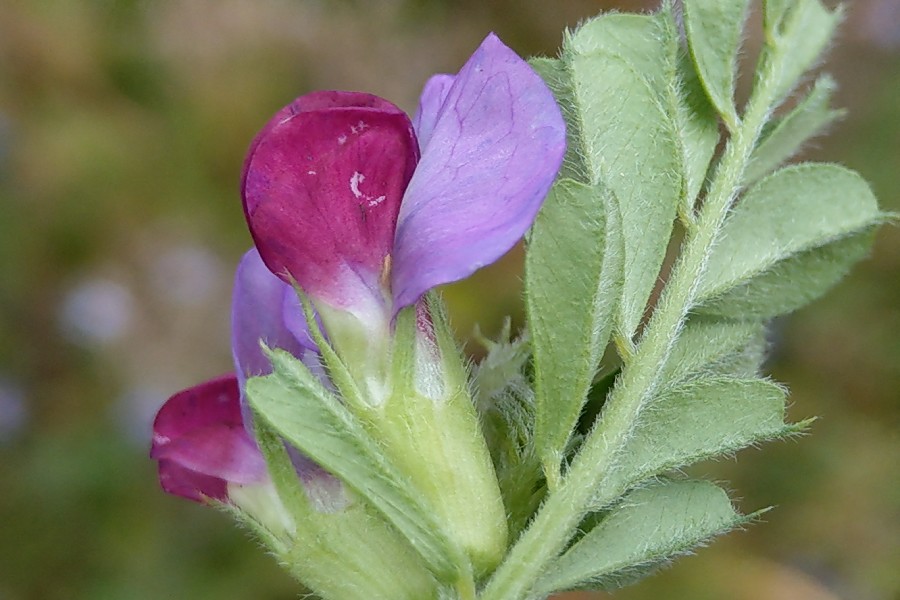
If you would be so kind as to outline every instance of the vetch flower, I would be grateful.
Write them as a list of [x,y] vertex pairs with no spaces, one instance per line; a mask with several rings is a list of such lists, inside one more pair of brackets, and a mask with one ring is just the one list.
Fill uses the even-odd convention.
[[[365,93],[330,91],[305,94],[277,113],[252,141],[240,180],[244,210],[255,245],[242,259],[236,273],[232,315],[232,350],[237,374],[174,395],[159,413],[153,449],[165,490],[197,500],[212,499],[244,510],[236,492],[259,485],[276,490],[272,506],[286,506],[298,539],[289,563],[304,557],[302,578],[325,597],[353,597],[348,590],[324,592],[360,576],[364,564],[382,563],[387,583],[399,565],[407,573],[406,594],[387,592],[380,597],[432,598],[434,581],[411,544],[331,475],[290,447],[287,484],[272,465],[271,444],[262,443],[266,459],[253,437],[254,377],[267,375],[273,368],[259,343],[287,351],[345,403],[376,441],[384,456],[421,497],[417,500],[437,517],[463,579],[487,573],[498,563],[507,546],[506,514],[490,458],[469,393],[468,375],[436,295],[424,296],[436,286],[462,279],[506,253],[528,230],[559,169],[565,149],[565,126],[552,94],[529,66],[491,33],[456,75],[437,75],[427,82],[414,120],[388,101]],[[309,323],[294,285],[313,303],[315,321]],[[298,498],[284,496],[285,484],[304,490]],[[310,549],[297,554],[307,535]],[[326,568],[321,561],[344,559]]]
[[461,279],[505,254],[529,228],[560,166],[565,149],[565,125],[550,90],[528,65],[491,33],[456,76],[437,75],[426,84],[414,122],[390,102],[368,94],[344,92],[318,92],[302,96],[276,114],[254,140],[243,168],[242,191],[247,221],[260,254],[273,273],[289,282],[294,279],[319,309],[333,307],[352,312],[368,321],[379,311],[394,316],[433,287]]
[[[228,503],[236,486],[260,485],[269,482],[265,461],[253,437],[251,418],[243,393],[247,377],[269,374],[272,370],[259,342],[286,350],[315,369],[317,365],[317,349],[310,337],[294,290],[270,273],[261,261],[255,249],[250,249],[240,261],[235,277],[232,313],[232,350],[236,372],[203,383],[175,394],[163,406],[156,417],[151,457],[159,461],[160,482],[165,491],[197,501],[214,500]],[[294,460],[299,476],[322,509],[327,511],[342,504],[340,484],[302,456],[295,456]]]
[[[383,522],[370,516],[364,507],[343,502],[340,506],[322,503],[334,498],[336,481],[307,460],[297,471],[309,502],[285,506],[268,473],[265,461],[256,444],[245,430],[239,405],[238,380],[234,375],[227,375],[178,393],[167,401],[156,418],[151,456],[159,461],[160,483],[167,492],[199,502],[218,501],[256,532],[275,554],[302,580],[313,586],[324,598],[363,600],[374,598],[393,598],[415,600],[434,597],[435,582],[409,544]],[[401,567],[405,575],[398,581],[394,575]]]
[[229,483],[240,485],[259,483],[267,477],[265,463],[254,442],[244,429],[239,406],[239,391],[236,378],[231,374],[206,382],[173,395],[160,411],[155,419],[151,457],[160,463],[160,483],[165,491],[196,501],[202,501],[206,498],[223,501],[227,500]]
[[[426,84],[415,120],[383,98],[363,93],[328,91],[304,95],[277,113],[253,140],[244,165],[241,187],[245,214],[260,257],[274,275],[299,288],[313,302],[329,340],[356,384],[354,390],[340,390],[378,438],[384,449],[423,493],[478,573],[492,569],[505,549],[507,532],[504,508],[490,458],[469,396],[466,370],[435,298],[425,304],[423,295],[436,286],[462,279],[506,253],[530,227],[559,169],[565,150],[565,124],[551,92],[531,67],[491,33],[457,75],[437,75]],[[359,404],[351,399],[359,392],[363,397]],[[412,334],[402,334],[404,321]]]

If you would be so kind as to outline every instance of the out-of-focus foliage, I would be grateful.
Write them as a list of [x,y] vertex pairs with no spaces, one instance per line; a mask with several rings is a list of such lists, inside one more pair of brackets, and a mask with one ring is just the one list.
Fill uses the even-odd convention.
[[[227,517],[162,494],[147,454],[151,415],[172,391],[229,369],[228,310],[231,270],[248,243],[236,185],[246,145],[270,113],[300,93],[325,87],[376,92],[413,111],[420,86],[431,72],[455,70],[490,29],[523,54],[553,53],[563,29],[615,3],[515,1],[165,0],[11,0],[0,5],[0,490],[0,599],[182,598],[294,598],[295,586]],[[703,464],[692,473],[733,481],[745,513],[775,502],[764,526],[737,533],[643,584],[617,593],[617,599],[889,599],[900,593],[894,559],[900,551],[900,489],[896,482],[900,385],[900,230],[883,228],[872,253],[834,292],[804,311],[774,323],[770,369],[791,387],[790,421],[819,415],[811,436],[743,454],[740,463]],[[866,176],[886,210],[900,210],[900,102],[900,10],[894,0],[856,0],[828,65],[838,82],[834,103],[851,112],[804,152],[804,157],[842,162]],[[508,312],[521,322],[521,254],[513,253],[507,260],[446,291],[459,333],[467,337],[476,319],[491,333]],[[620,1],[615,7],[636,11],[641,3]],[[759,40],[749,40],[745,59],[752,59]],[[748,82],[737,78],[738,96]]]

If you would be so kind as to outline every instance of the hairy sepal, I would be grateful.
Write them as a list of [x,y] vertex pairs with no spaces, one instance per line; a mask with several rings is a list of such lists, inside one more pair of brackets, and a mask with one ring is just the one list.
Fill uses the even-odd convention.
[[300,362],[285,352],[275,350],[269,352],[274,372],[266,377],[251,378],[247,383],[247,395],[256,414],[272,430],[311,459],[337,477],[378,511],[403,534],[421,555],[428,566],[439,578],[452,581],[466,562],[451,542],[441,523],[437,521],[427,502],[410,484],[407,479],[387,457],[360,421]]
[[[390,600],[397,599],[416,600],[437,598],[438,585],[409,541],[365,501],[358,498],[348,499],[340,505],[324,511],[310,500],[314,491],[305,488],[286,450],[284,442],[267,424],[256,420],[256,436],[279,496],[293,520],[297,534],[292,542],[273,543],[262,536],[276,556],[303,583],[325,600]],[[392,574],[401,568],[406,576],[397,579]]]

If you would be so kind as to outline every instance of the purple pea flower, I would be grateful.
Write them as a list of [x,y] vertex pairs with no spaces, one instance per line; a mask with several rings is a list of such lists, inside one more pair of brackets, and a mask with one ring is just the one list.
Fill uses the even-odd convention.
[[304,95],[277,113],[254,139],[244,166],[242,189],[245,214],[258,251],[271,272],[286,281],[296,281],[321,311],[325,307],[353,313],[364,322],[396,315],[401,309],[414,304],[428,289],[464,278],[508,252],[530,226],[560,166],[565,149],[565,126],[554,98],[537,73],[491,33],[456,76],[437,75],[426,84],[414,122],[390,102],[369,94],[327,91]]
[[[251,143],[241,180],[244,209],[256,247],[243,257],[236,273],[232,319],[232,349],[237,374],[213,380],[174,395],[161,409],[154,427],[153,458],[157,459],[164,490],[194,500],[234,501],[232,491],[250,486],[270,487],[263,457],[248,431],[249,413],[242,395],[246,378],[271,372],[271,367],[258,342],[289,351],[316,373],[319,358],[291,283],[296,282],[320,310],[352,313],[366,327],[383,331],[402,308],[414,305],[432,287],[462,279],[506,253],[529,228],[560,166],[565,149],[565,126],[554,98],[537,74],[491,33],[456,76],[436,75],[426,83],[414,121],[389,101],[364,93],[329,91],[305,94],[277,113]],[[294,456],[299,475],[308,489],[324,491],[324,507],[340,505],[340,484],[303,457]],[[418,305],[420,328],[427,336],[428,311]]]

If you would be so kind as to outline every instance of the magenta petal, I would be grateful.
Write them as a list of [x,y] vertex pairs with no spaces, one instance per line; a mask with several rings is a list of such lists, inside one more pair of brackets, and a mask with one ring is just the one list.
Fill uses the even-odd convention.
[[295,280],[312,298],[339,307],[352,307],[360,293],[380,296],[382,272],[393,243],[398,207],[417,160],[418,148],[409,118],[393,104],[369,94],[342,92],[319,92],[302,97],[276,115],[255,139],[245,163],[242,191],[247,220],[261,257],[270,270],[285,281]]
[[176,461],[162,459],[158,461],[159,482],[165,492],[174,495],[198,502],[204,502],[207,498],[223,502],[227,500],[227,483],[223,480],[216,477],[201,474],[184,467]]
[[229,427],[242,425],[242,419],[237,399],[239,394],[235,374],[226,374],[177,393],[170,397],[157,414],[153,427],[154,437],[153,448],[168,444],[196,430],[211,426],[224,426]]
[[424,148],[430,139],[435,125],[440,115],[441,108],[444,106],[445,100],[454,81],[455,76],[444,74],[433,75],[426,83],[421,94],[418,109],[413,120],[413,124],[420,148]]
[[160,460],[173,460],[186,469],[226,481],[243,485],[259,482],[265,474],[265,462],[256,445],[243,428],[243,424],[239,427],[217,424],[192,431],[160,447],[154,457]]
[[248,150],[241,177],[241,189],[244,190],[250,160],[258,145],[267,135],[271,129],[299,113],[324,109],[352,106],[368,107],[377,109],[396,110],[396,108],[392,103],[377,96],[353,92],[333,91],[319,91],[299,97],[276,113],[255,137]]
[[466,277],[479,268],[495,261],[517,243],[531,224],[559,169],[565,150],[565,124],[551,92],[530,66],[491,33],[464,66],[450,88],[427,143],[422,146],[422,157],[406,192],[398,219],[393,256],[392,285],[395,312],[415,302],[427,289]]
[[267,477],[265,461],[256,445],[244,428],[241,412],[237,378],[232,374],[211,380],[173,395],[161,408],[154,422],[151,458],[159,461],[160,482],[166,491],[194,500],[206,497],[224,500],[228,482],[245,485],[262,481]]

